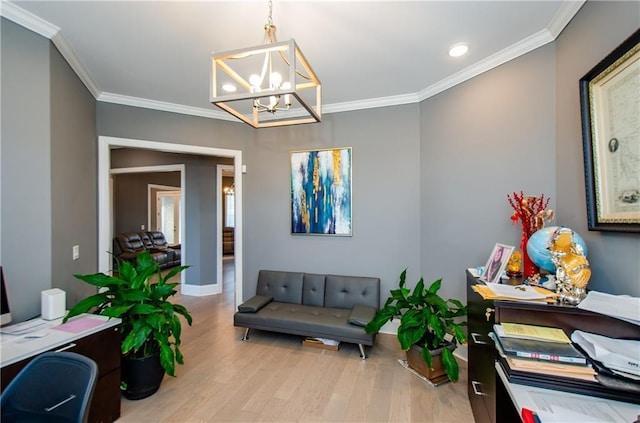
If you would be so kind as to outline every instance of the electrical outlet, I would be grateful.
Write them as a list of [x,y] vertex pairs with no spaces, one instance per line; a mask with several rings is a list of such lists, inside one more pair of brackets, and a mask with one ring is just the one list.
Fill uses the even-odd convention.
[[141,230],[144,231],[145,229],[145,225],[141,225]]
[[74,245],[72,249],[72,256],[73,260],[75,260],[79,259],[79,253],[80,255],[79,249],[79,245]]

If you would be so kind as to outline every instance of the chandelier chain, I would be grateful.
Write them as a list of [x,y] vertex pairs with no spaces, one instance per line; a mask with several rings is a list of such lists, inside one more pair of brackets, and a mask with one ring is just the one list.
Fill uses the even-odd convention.
[[269,25],[273,25],[272,13],[273,5],[272,0],[269,0],[268,3],[269,8],[268,23]]

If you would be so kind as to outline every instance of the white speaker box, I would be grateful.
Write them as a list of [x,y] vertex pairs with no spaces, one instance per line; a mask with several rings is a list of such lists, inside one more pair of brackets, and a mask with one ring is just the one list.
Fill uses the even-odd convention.
[[41,291],[41,318],[47,320],[52,320],[60,318],[64,316],[66,309],[66,292],[57,288]]

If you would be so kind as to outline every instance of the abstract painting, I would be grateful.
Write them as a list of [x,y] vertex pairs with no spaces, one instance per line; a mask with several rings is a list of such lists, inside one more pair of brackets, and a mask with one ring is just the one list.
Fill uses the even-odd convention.
[[352,236],[352,215],[351,164],[352,148],[344,148],[291,152],[291,234],[306,234],[348,236]]

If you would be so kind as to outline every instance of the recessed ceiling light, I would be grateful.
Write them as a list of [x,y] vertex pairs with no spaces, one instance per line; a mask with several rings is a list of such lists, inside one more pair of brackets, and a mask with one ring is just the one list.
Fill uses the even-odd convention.
[[237,89],[235,85],[231,84],[224,84],[222,87],[222,89],[226,92],[235,92]]
[[468,45],[464,43],[460,43],[452,46],[449,51],[449,55],[452,57],[458,57],[463,55],[467,53],[469,49]]

